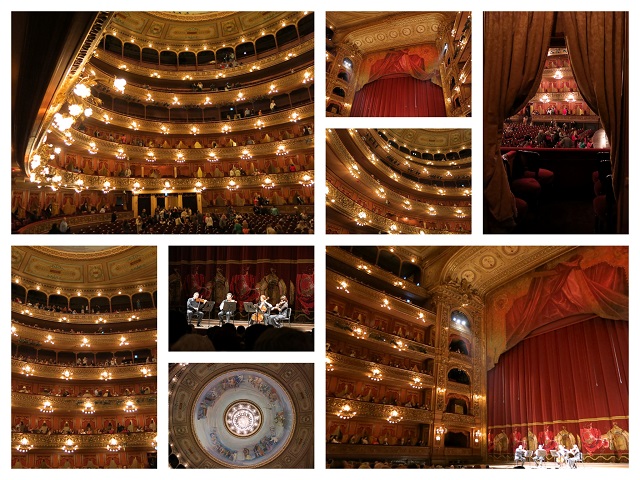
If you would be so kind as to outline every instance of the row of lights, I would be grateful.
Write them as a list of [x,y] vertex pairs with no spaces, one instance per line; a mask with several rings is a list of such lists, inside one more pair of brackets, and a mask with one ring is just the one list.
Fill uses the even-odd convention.
[[[35,368],[28,364],[21,367],[21,374],[27,377],[35,375]],[[70,369],[66,369],[61,373],[60,378],[67,381],[73,379],[73,373]],[[105,370],[100,373],[99,379],[102,380],[107,381],[112,379],[112,373],[106,370]],[[147,377],[153,376],[153,372],[149,367],[144,367],[140,369],[141,375],[146,378]],[[91,346],[84,343],[80,346]],[[128,346],[128,343],[124,344]]]
[[[17,284],[21,284],[21,277],[17,276],[15,276],[13,281]],[[143,286],[139,286],[137,287],[138,293],[142,293],[144,291],[144,287]],[[64,291],[60,288],[57,288],[55,292],[59,295]],[[76,296],[82,296],[82,291],[78,290],[76,292],[75,290]],[[36,285],[35,288],[38,292],[42,289],[41,285]],[[100,291],[95,294],[99,297],[103,296],[101,291]],[[118,295],[122,295],[122,290],[118,290]],[[25,311],[20,312],[25,314]]]
[[[33,449],[34,445],[29,443],[28,437],[23,437],[15,448],[19,453],[26,453]],[[63,443],[62,450],[66,453],[72,453],[79,449],[79,445],[69,438]],[[112,437],[107,444],[106,449],[112,452],[119,452],[123,447],[114,436]],[[151,443],[154,449],[157,449],[157,435]]]

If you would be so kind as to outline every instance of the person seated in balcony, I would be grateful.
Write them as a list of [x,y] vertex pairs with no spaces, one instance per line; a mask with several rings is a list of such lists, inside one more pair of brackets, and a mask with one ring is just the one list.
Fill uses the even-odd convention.
[[249,108],[250,107],[246,107],[244,111],[244,117],[246,118],[250,116],[251,114],[251,112]]
[[275,101],[273,98],[270,103],[270,111],[273,113],[276,109],[277,106]]

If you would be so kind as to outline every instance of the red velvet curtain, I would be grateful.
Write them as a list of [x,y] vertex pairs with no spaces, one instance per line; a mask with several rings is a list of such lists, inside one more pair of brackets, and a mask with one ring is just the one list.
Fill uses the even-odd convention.
[[428,80],[424,81],[416,79],[410,76],[396,76],[382,78],[367,84],[355,94],[353,105],[350,116],[379,117],[445,117],[446,113],[442,88]]
[[244,301],[256,301],[261,291],[271,292],[270,303],[277,303],[279,299],[274,297],[285,292],[290,306],[297,310],[304,310],[307,314],[314,304],[313,287],[313,269],[314,250],[312,246],[221,246],[217,247],[171,247],[169,255],[169,298],[171,307],[181,307],[194,292],[198,291],[202,297],[219,303],[230,291],[238,301],[240,310]]
[[595,316],[616,320],[629,320],[629,300],[626,273],[624,267],[614,267],[604,262],[585,269],[580,268],[581,256],[576,256],[568,262],[561,263],[552,270],[547,271],[532,280],[528,293],[515,301],[506,316],[506,349],[511,348],[533,332],[561,320],[567,323],[573,318],[580,320],[582,315]]
[[487,394],[489,451],[495,453],[510,453],[521,443],[526,448],[531,449],[542,443],[547,450],[555,449],[560,442],[569,447],[574,443],[579,444],[584,454],[628,456],[629,370],[629,335],[628,322],[607,320],[596,318],[527,339],[502,355],[496,367],[487,373]]

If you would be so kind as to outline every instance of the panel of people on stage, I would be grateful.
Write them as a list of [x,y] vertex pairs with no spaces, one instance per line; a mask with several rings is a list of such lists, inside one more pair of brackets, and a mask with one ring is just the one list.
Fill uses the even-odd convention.
[[[266,325],[272,325],[278,328],[282,326],[282,322],[290,318],[289,306],[286,296],[281,296],[280,300],[277,304],[273,305],[269,303],[269,298],[264,295],[261,295],[258,303],[244,302],[244,308],[248,315],[248,324],[263,323]],[[187,320],[190,325],[194,317],[197,319],[197,327],[201,327],[201,322],[204,317],[205,312],[209,312],[214,308],[210,301],[200,297],[199,292],[195,292],[192,297],[187,300]],[[220,303],[218,317],[221,325],[225,322],[230,322],[237,309],[237,302],[233,297],[232,293],[227,293],[226,298]]]
[[[581,452],[575,443],[571,449],[564,448],[564,445],[560,444],[557,450],[551,450],[550,453],[553,458],[553,461],[560,467],[567,465],[571,468],[577,468],[576,463],[583,461]],[[547,454],[547,450],[543,448],[543,445],[539,445],[535,451],[531,450],[527,450],[521,445],[519,445],[515,452],[514,460],[517,465],[523,465],[528,459],[532,459],[537,467],[541,466],[546,460]]]

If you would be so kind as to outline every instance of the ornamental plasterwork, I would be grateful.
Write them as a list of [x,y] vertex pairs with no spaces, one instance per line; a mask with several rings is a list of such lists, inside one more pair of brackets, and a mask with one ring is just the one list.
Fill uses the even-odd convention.
[[[383,300],[387,299],[391,308],[388,315],[392,316],[396,312],[405,315],[414,320],[414,323],[420,324],[419,322],[424,323],[427,327],[426,321],[433,317],[423,309],[396,298],[375,290],[370,287],[363,285],[352,279],[327,269],[326,276],[327,288],[335,293],[338,292],[334,289],[341,281],[345,280],[349,285],[349,290],[355,294],[364,298],[368,298],[370,302],[377,306],[383,303]],[[425,322],[421,322],[418,318],[419,313],[425,313]]]
[[409,340],[405,338],[383,332],[379,330],[362,325],[348,319],[339,317],[327,312],[327,329],[342,333],[346,333],[349,335],[359,327],[367,336],[366,340],[370,341],[377,345],[384,344],[389,348],[393,349],[395,345],[403,344],[403,356],[412,357],[418,360],[424,360],[424,357],[431,358],[435,353],[434,347]]
[[[461,178],[470,179],[471,157],[462,159],[439,161],[426,160],[405,154],[396,149],[389,146],[384,143],[384,139],[377,133],[375,129],[366,130],[378,145],[384,150],[384,155],[393,157],[405,167],[412,166],[417,169],[431,169],[438,172],[438,176],[434,177],[436,174],[432,172],[430,178],[444,179],[445,173],[441,174],[440,170],[451,171],[451,177],[445,177],[449,181]],[[363,153],[365,157],[369,157],[375,154],[368,143],[364,139],[362,134],[356,131],[358,134],[353,136],[355,142]],[[468,164],[466,169],[452,169],[451,167],[460,164]],[[416,189],[421,191],[422,187],[428,184],[412,182],[417,185]],[[382,153],[378,151],[378,157]],[[380,160],[385,166],[384,160]],[[388,166],[392,171],[396,170]],[[377,163],[370,159],[373,163]]]
[[328,415],[335,414],[343,405],[348,404],[357,412],[357,418],[366,418],[370,417],[380,419],[389,417],[392,410],[398,411],[399,416],[403,417],[402,422],[432,423],[434,416],[433,411],[390,405],[379,404],[375,403],[326,397],[326,410]]
[[[175,164],[176,156],[178,152],[182,153],[185,162],[196,161],[202,162],[208,159],[211,152],[221,161],[230,160],[239,161],[243,150],[248,150],[254,156],[264,156],[275,155],[278,146],[283,145],[293,155],[297,152],[313,149],[314,143],[312,135],[262,143],[258,142],[254,145],[230,147],[218,147],[188,148],[180,149],[176,148],[144,147],[129,145],[124,145],[90,136],[74,130],[73,136],[76,141],[75,146],[89,147],[90,142],[94,142],[99,151],[99,159],[105,159],[103,155],[115,155],[118,148],[123,148],[128,156],[144,162],[149,152],[154,154],[156,161],[167,161]],[[209,133],[201,133],[200,136],[217,135],[222,135],[222,133],[213,132]],[[149,168],[153,168],[153,164],[149,163]],[[254,136],[259,136],[259,133],[254,133]],[[140,135],[149,135],[147,132]]]
[[[108,52],[96,51],[94,55],[98,58],[116,67],[126,64],[126,71],[131,74],[139,75],[143,77],[150,77],[154,73],[158,73],[162,79],[173,80],[183,80],[186,74],[193,78],[189,81],[205,80],[209,82],[224,79],[229,79],[250,73],[257,69],[267,69],[279,65],[285,64],[289,59],[288,55],[299,56],[313,51],[314,39],[312,38],[302,43],[264,58],[256,60],[234,67],[219,69],[213,67],[187,70],[170,70],[161,68],[161,66],[153,67],[137,63]],[[151,90],[154,95],[162,92]],[[210,94],[226,93],[218,91]],[[126,86],[127,92],[131,86]],[[299,64],[296,68],[303,68]],[[91,67],[95,70],[98,67]]]
[[[447,381],[446,386],[446,391],[449,392],[457,393],[469,396],[471,393],[471,386],[451,381]],[[442,407],[441,410],[444,410],[444,407]],[[443,405],[444,405],[444,397],[443,399]]]
[[476,417],[472,415],[464,415],[452,413],[448,413],[444,412],[442,416],[442,421],[449,426],[451,425],[474,426],[476,423]]
[[365,54],[412,45],[431,43],[435,42],[439,26],[448,21],[447,14],[435,12],[425,13],[427,12],[410,15],[396,15],[376,23],[353,30],[344,37],[344,41],[352,43]]
[[[22,368],[28,365],[32,367],[35,372],[33,376],[37,378],[60,378],[65,370],[73,370],[73,380],[85,380],[98,382],[103,380],[100,375],[105,370],[111,374],[113,380],[123,380],[139,379],[140,382],[146,380],[140,370],[144,367],[151,368],[153,376],[149,377],[149,381],[155,383],[155,379],[156,364],[142,364],[135,366],[84,367],[68,367],[53,365],[49,365],[38,363],[33,363],[12,359],[11,362],[11,369],[12,375],[16,375],[16,378],[21,378],[22,372]],[[120,346],[113,349],[120,349]]]
[[82,408],[87,400],[90,400],[94,407],[102,412],[109,410],[115,410],[122,411],[127,401],[132,400],[138,408],[145,407],[156,407],[157,403],[157,395],[130,395],[103,397],[80,397],[70,396],[64,397],[60,396],[28,393],[11,392],[11,403],[13,407],[30,408],[40,408],[45,400],[49,401],[54,410],[62,410],[68,412],[79,412]]
[[15,445],[19,444],[23,437],[27,437],[29,444],[33,444],[35,449],[46,448],[51,448],[60,450],[66,441],[70,439],[81,448],[106,448],[108,441],[112,438],[117,439],[119,444],[127,448],[142,447],[150,449],[157,436],[157,432],[134,432],[125,434],[97,435],[50,435],[38,434],[12,433],[12,444]]
[[[387,129],[384,130],[389,138],[394,137],[394,140],[400,145],[407,145],[408,149],[417,151],[438,149],[444,151],[456,151],[468,148],[471,149],[471,129]],[[460,159],[459,162],[467,162],[467,159]],[[379,141],[383,142],[382,137]]]
[[[200,130],[199,136],[214,135],[223,135],[222,127],[227,124],[231,129],[229,133],[250,131],[257,136],[255,124],[256,120],[262,120],[268,128],[283,128],[291,122],[291,113],[295,111],[299,116],[298,122],[307,122],[314,116],[314,104],[307,104],[291,109],[284,110],[274,113],[265,113],[261,116],[256,116],[245,119],[212,121],[213,122],[187,122],[178,124],[169,122],[165,122],[169,127],[171,135],[180,134],[193,136],[190,128],[194,126]],[[85,106],[91,106],[94,112],[93,116],[101,120],[104,114],[108,114],[111,119],[109,124],[125,129],[130,133],[137,132],[130,127],[132,120],[136,121],[140,135],[148,135],[153,133],[161,136],[160,126],[162,121],[150,121],[124,115],[86,103]],[[86,135],[74,129],[74,138],[85,139],[87,147],[90,140],[94,142],[99,146],[99,142],[106,142],[106,141]],[[165,150],[175,150],[173,149],[163,149],[159,146],[152,149],[155,153]],[[118,146],[111,142],[107,142],[115,152]],[[144,153],[148,152],[148,147],[144,147]],[[126,144],[127,149],[134,147]],[[185,151],[194,149],[184,149]],[[261,144],[257,143],[254,147]]]
[[[93,248],[89,247],[85,250],[82,249],[86,247],[78,247],[77,250],[67,249],[61,249],[57,247],[34,246],[30,248],[43,253],[48,256],[63,258],[68,261],[79,260],[83,261],[88,260],[94,260],[105,257],[111,257],[135,248],[139,249],[145,247],[135,247],[127,246],[107,247]],[[16,249],[21,247],[12,247]],[[155,246],[153,249],[155,255]]]
[[[205,40],[201,38],[195,39],[192,35],[178,38],[168,38],[170,29],[183,28],[183,23],[195,24],[199,23],[208,28],[207,32],[218,32],[215,38],[209,35],[208,42],[224,42],[229,46],[242,43],[242,37],[247,41],[254,41],[266,34],[274,34],[282,28],[282,21],[288,25],[295,24],[305,15],[301,12],[167,12],[155,11],[151,12],[118,12],[105,30],[110,34],[116,33],[117,37],[129,41],[133,38],[144,46],[151,42],[155,48],[165,49],[174,45],[201,45]],[[224,28],[230,22],[234,23],[234,28]]]
[[[58,323],[64,321],[65,323],[78,324],[95,324],[97,319],[101,317],[108,323],[121,323],[133,321],[152,319],[157,318],[157,311],[154,309],[145,309],[134,312],[136,319],[132,318],[133,312],[107,312],[96,314],[66,314],[59,312],[54,312],[33,308],[21,303],[12,302],[12,312],[30,316],[35,316],[25,312],[28,310],[31,314],[35,314],[36,318],[50,321]],[[130,287],[127,292],[123,286],[122,295],[130,296],[139,293],[137,288]],[[83,290],[84,298],[97,298],[97,292],[90,292],[87,296],[87,291]],[[120,295],[115,291],[111,295],[103,294],[103,298],[109,298]],[[53,290],[48,294],[54,294]],[[36,286],[35,282],[32,286]]]
[[[507,255],[501,248],[488,246],[462,248],[452,256],[442,270],[441,275],[441,280],[458,277],[463,271],[468,270],[472,265],[478,275],[472,286],[480,298],[493,289],[514,279],[544,263],[577,247],[568,246],[518,247],[517,253]],[[488,270],[489,263],[483,264],[482,259],[490,256],[495,259],[495,265]]]
[[[327,254],[332,257],[356,268],[359,265],[366,265],[371,272],[370,275],[375,278],[382,279],[391,285],[396,281],[402,280],[402,278],[365,261],[338,247],[327,247]],[[427,295],[426,289],[404,280],[402,289],[421,297],[426,297]]]
[[434,381],[432,376],[421,373],[417,373],[413,371],[359,359],[345,355],[334,353],[326,353],[327,357],[331,359],[333,364],[341,370],[346,370],[357,375],[362,377],[364,382],[364,375],[374,369],[380,370],[382,377],[386,380],[390,380],[402,382],[406,382],[407,388],[417,376],[426,388],[434,387]]
[[[212,71],[191,74],[194,82],[200,78],[206,79],[207,83],[203,92],[181,91],[170,92],[143,88],[134,84],[127,84],[125,88],[126,96],[135,98],[143,105],[155,106],[165,104],[173,104],[175,96],[182,103],[173,106],[180,109],[182,105],[194,105],[203,106],[208,97],[213,106],[220,105],[234,105],[237,101],[237,97],[240,92],[244,94],[244,102],[262,97],[268,97],[270,85],[274,84],[278,90],[278,94],[287,93],[298,88],[307,88],[314,83],[309,81],[303,83],[305,71],[313,74],[313,66],[297,66],[295,73],[289,73],[289,69],[283,76],[273,79],[269,78],[259,83],[246,86],[236,89],[225,91],[222,83],[229,75],[224,74],[219,78],[212,78]],[[116,98],[119,94],[112,89],[113,75],[102,71],[96,67],[91,67],[95,74],[94,80],[106,87]],[[218,81],[218,91],[209,91],[209,82],[215,82]],[[148,93],[152,95],[153,101],[146,101]],[[128,68],[128,73],[135,73],[133,68]],[[283,59],[278,59],[278,63],[282,63]],[[182,72],[180,79],[186,74]]]
[[[426,195],[432,195],[431,203],[437,205],[438,198],[446,198],[456,196],[463,197],[465,188],[446,188],[448,193],[443,196],[438,193],[441,187],[424,184],[418,184],[401,176],[394,170],[382,162],[372,153],[356,131],[349,129],[352,139],[369,153],[363,156],[374,166],[385,174],[390,182],[392,178],[399,184],[410,190],[417,190]],[[341,163],[350,171],[353,165],[362,165],[362,163],[356,160],[346,148],[338,136],[336,130],[331,130],[327,135],[327,143],[332,147]],[[374,191],[381,187],[380,183],[372,178],[370,174],[362,168],[358,173],[358,180],[365,186]],[[387,197],[402,204],[407,197],[385,187]],[[471,214],[471,207],[450,207],[436,206],[440,209],[444,208],[451,211],[451,216],[455,215],[456,210],[461,210],[467,219]],[[412,204],[422,205],[425,209],[431,205],[426,199],[422,201],[410,200]],[[371,199],[376,198],[370,194]]]
[[[331,184],[327,182],[327,205],[346,215],[350,219],[355,220],[360,212],[366,212],[368,225],[379,230],[392,234],[432,234],[436,233],[441,234],[455,234],[455,232],[444,230],[440,230],[424,228],[420,228],[394,221],[364,208],[360,205],[349,198]],[[439,215],[437,218],[452,221],[457,219],[446,218]],[[439,206],[437,207],[446,209],[452,207],[445,207]]]
[[390,447],[394,454],[402,458],[414,458],[422,460],[431,457],[431,447],[403,446],[395,445],[391,447],[382,445],[370,445],[334,444],[328,443],[326,447],[327,454],[335,459],[339,455],[345,458],[367,458],[376,459],[388,457]]
[[66,331],[59,331],[45,330],[20,324],[16,324],[17,331],[15,332],[20,336],[14,341],[20,345],[21,339],[30,339],[33,343],[38,342],[42,347],[47,335],[51,335],[57,349],[67,349],[71,351],[78,351],[83,338],[87,338],[90,342],[92,350],[97,349],[100,351],[119,348],[120,339],[124,336],[127,340],[127,349],[144,348],[155,344],[157,334],[155,329],[141,332],[99,333],[92,334],[84,333],[70,333]]

